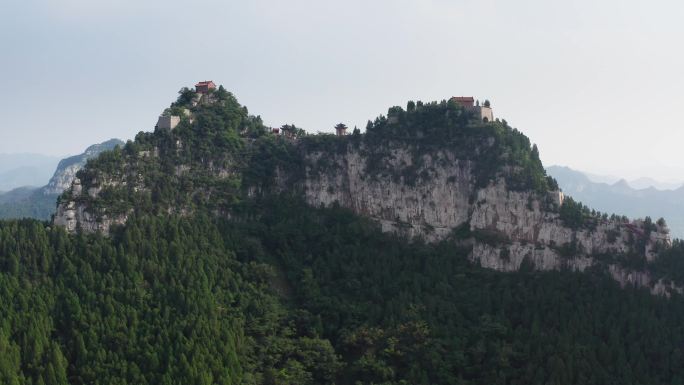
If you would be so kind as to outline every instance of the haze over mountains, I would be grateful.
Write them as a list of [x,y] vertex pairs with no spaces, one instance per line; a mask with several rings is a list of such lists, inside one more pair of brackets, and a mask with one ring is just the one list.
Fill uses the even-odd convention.
[[[571,196],[592,208],[609,214],[614,213],[625,215],[632,218],[642,218],[650,215],[654,220],[660,217],[665,218],[669,226],[673,237],[684,238],[684,186],[673,188],[677,183],[665,182],[659,182],[649,178],[642,178],[628,182],[624,179],[614,180],[610,177],[604,177],[585,173],[561,166],[551,166],[546,168],[548,174],[554,177],[565,194]],[[663,189],[668,186],[672,189]]]
[[[118,145],[123,145],[123,142],[117,139],[111,139],[102,143],[89,146],[83,153],[63,159],[58,162],[52,162],[52,158],[36,154],[0,155],[9,161],[2,166],[9,170],[6,174],[0,175],[0,183],[13,188],[9,191],[0,192],[0,218],[22,218],[26,217],[44,220],[49,219],[54,212],[57,198],[72,182],[77,172],[86,164],[88,160],[97,156],[103,151],[111,149]],[[16,175],[16,177],[3,179],[3,175]],[[19,187],[12,187],[17,185],[17,181],[30,181],[30,183],[19,183]]]
[[[592,182],[599,183],[614,184],[623,180],[631,187],[635,189],[643,189],[651,187],[660,190],[672,190],[681,187],[684,183],[682,180],[663,180],[645,176],[632,179],[628,179],[620,176],[610,175],[606,175],[576,170],[572,170],[582,173]],[[565,166],[553,165],[548,168],[570,168]]]
[[563,195],[543,167],[537,146],[505,121],[482,119],[482,110],[455,98],[434,102],[408,101],[405,107],[393,106],[361,130],[347,134],[344,123],[337,124],[337,134],[311,134],[293,125],[270,128],[222,87],[211,90],[184,88],[162,116],[177,117],[175,125],[139,133],[134,139],[90,159],[73,179],[74,172],[94,151],[62,161],[52,183],[33,192],[34,196],[71,185],[61,196],[52,222],[0,219],[0,384],[55,385],[102,383],[132,384],[309,385],[404,384],[510,385],[678,384],[683,377],[684,315],[684,244],[671,241],[663,221],[631,221],[623,217],[599,215]]
[[44,185],[52,175],[61,157],[36,154],[21,153],[23,154],[0,154],[0,192],[8,191],[17,188],[27,186],[33,186],[35,187]]
[[671,190],[676,189],[682,186],[684,184],[680,181],[662,181],[647,177],[643,177],[627,181],[628,185],[636,189],[645,189],[651,187],[660,190]]
[[[616,213],[633,218],[642,218],[648,215],[654,219],[661,217],[666,219],[673,237],[684,238],[684,189],[681,182],[657,180],[649,177],[626,180],[617,176],[578,171],[568,167],[554,165],[546,168],[547,172],[556,179],[563,192],[593,209],[611,214]],[[77,171],[91,158],[103,151],[124,143],[120,140],[114,139],[88,147],[83,153],[60,160],[56,157],[38,154],[0,154],[0,218],[32,217],[38,219],[47,219],[54,213],[56,197],[69,186]]]

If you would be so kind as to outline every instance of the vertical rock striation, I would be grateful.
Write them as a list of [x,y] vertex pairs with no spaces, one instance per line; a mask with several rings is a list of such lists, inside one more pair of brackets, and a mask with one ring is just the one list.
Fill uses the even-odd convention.
[[[420,237],[432,242],[446,239],[457,229],[466,229],[472,245],[471,259],[484,267],[504,271],[517,271],[526,260],[538,270],[552,270],[567,269],[581,271],[598,264],[601,256],[639,253],[649,262],[655,258],[657,249],[672,245],[667,228],[656,225],[653,231],[646,229],[643,221],[599,220],[590,228],[573,228],[566,226],[560,217],[558,210],[564,198],[560,190],[549,191],[544,194],[533,191],[514,191],[508,188],[502,175],[481,188],[476,185],[474,176],[476,162],[461,159],[453,152],[443,149],[422,155],[416,165],[409,146],[398,146],[390,149],[386,161],[394,173],[370,173],[372,157],[364,155],[364,149],[350,146],[346,152],[336,153],[313,152],[305,154],[306,174],[303,195],[311,206],[327,206],[338,204],[360,214],[377,220],[385,231],[397,232],[410,237]],[[609,273],[623,285],[631,284],[649,287],[656,295],[680,289],[652,279],[649,274],[622,268],[615,264],[606,264]],[[635,240],[645,234],[644,249],[639,251]],[[410,168],[414,176],[407,176],[401,172]],[[327,165],[323,171],[319,165],[323,158]]]

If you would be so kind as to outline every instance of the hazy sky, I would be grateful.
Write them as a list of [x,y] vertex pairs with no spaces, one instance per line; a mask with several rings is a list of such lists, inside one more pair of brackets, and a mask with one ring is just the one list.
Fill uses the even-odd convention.
[[679,115],[684,102],[684,49],[680,40],[684,34],[684,2],[679,1],[415,0],[276,1],[64,0],[3,0],[0,9],[0,79],[4,91],[0,96],[0,153],[32,152],[59,155],[79,153],[89,145],[114,137],[130,139],[140,130],[152,130],[159,113],[175,99],[178,89],[208,78],[222,84],[270,126],[293,123],[310,131],[330,131],[337,121],[364,127],[367,120],[409,100],[441,100],[453,95],[468,95],[491,100],[495,116],[504,118],[538,144],[545,165],[560,164],[592,172],[632,177],[646,175],[663,179],[684,179],[683,125]]

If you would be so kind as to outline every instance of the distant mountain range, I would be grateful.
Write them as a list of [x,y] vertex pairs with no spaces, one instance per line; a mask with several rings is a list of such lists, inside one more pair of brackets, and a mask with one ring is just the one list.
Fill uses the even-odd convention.
[[642,177],[637,179],[626,182],[633,188],[638,189],[645,189],[651,187],[655,188],[659,190],[673,190],[682,187],[683,183],[681,182],[674,182],[660,181],[650,178],[646,177]]
[[[48,158],[36,155],[39,160],[23,159],[24,163],[33,165],[15,168],[7,167],[9,173],[16,173],[18,180],[39,180],[41,185],[52,174],[48,184],[42,187],[25,186],[16,188],[0,194],[0,219],[21,218],[49,219],[55,210],[57,197],[70,185],[79,170],[86,164],[88,160],[97,156],[102,152],[124,144],[121,140],[113,139],[90,146],[81,154],[66,158],[49,166]],[[0,174],[0,185],[17,185],[13,182],[3,179],[5,174]],[[45,167],[50,167],[48,177],[42,178],[46,171],[40,168],[41,163]],[[32,155],[19,155],[12,158],[16,162],[20,161],[19,157],[24,157]],[[11,158],[6,155],[0,155],[0,158],[4,157]],[[34,175],[22,175],[22,173],[32,174]]]
[[16,188],[28,186],[38,187],[43,185],[50,177],[54,171],[60,159],[60,157],[42,155],[38,154],[0,154],[0,191],[8,191]]
[[57,195],[61,193],[70,186],[77,173],[87,162],[87,160],[98,156],[101,152],[112,149],[118,145],[122,145],[125,143],[118,139],[110,139],[108,141],[90,146],[81,154],[66,158],[60,161],[55,172],[47,185],[41,189],[44,195]]
[[[651,187],[660,190],[672,190],[681,187],[684,183],[683,181],[666,181],[658,180],[648,177],[641,177],[636,179],[630,180],[610,175],[603,175],[577,171],[587,176],[590,181],[598,183],[614,184],[624,179],[629,186],[635,189],[645,189]],[[554,167],[565,168],[561,166],[550,166]]]
[[684,186],[672,189],[660,189],[655,187],[671,187],[675,184],[659,182],[649,178],[642,178],[629,182],[624,179],[620,179],[612,183],[597,182],[596,177],[567,167],[559,166],[551,166],[546,169],[548,174],[554,177],[565,194],[570,196],[592,208],[610,214],[614,213],[634,218],[650,216],[654,219],[661,217],[665,218],[671,230],[673,237],[684,238]]

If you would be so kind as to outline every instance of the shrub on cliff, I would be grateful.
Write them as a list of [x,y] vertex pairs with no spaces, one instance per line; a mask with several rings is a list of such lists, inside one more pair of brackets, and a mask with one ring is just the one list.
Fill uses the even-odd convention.
[[586,220],[590,215],[590,209],[581,203],[576,201],[570,197],[566,197],[563,202],[559,210],[560,218],[567,227],[574,229],[578,229],[586,224]]

